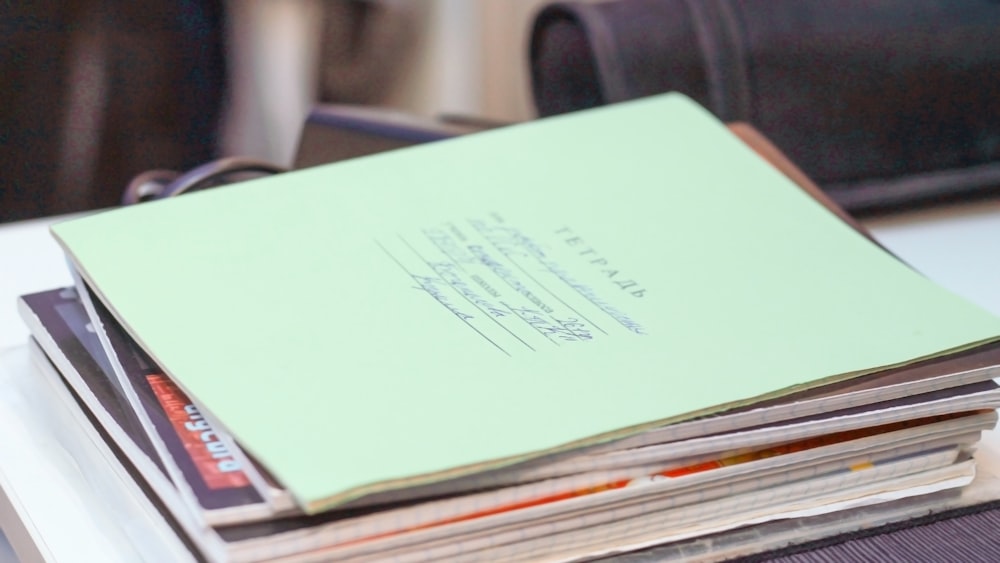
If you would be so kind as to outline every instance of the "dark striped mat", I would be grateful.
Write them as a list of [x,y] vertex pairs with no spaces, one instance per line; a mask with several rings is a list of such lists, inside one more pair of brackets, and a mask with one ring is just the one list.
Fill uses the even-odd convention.
[[[823,563],[864,562],[1000,562],[1000,499],[986,503],[940,511],[903,521],[836,535],[726,561],[733,563]],[[638,552],[618,555],[600,560],[606,563],[645,563],[694,560],[698,561],[713,560],[710,550],[700,549],[698,540],[651,548]],[[748,538],[761,532],[747,529]],[[825,518],[837,517],[829,514]]]
[[853,562],[1000,562],[1000,500],[989,503],[951,510],[877,528],[844,534],[778,550],[734,560],[740,563],[830,563]]

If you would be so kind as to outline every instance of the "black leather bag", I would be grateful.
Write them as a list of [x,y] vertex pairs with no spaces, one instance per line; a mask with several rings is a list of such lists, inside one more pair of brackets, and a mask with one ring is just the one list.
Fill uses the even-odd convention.
[[539,114],[545,116],[670,91],[680,91],[695,99],[725,121],[748,121],[767,136],[844,207],[855,212],[875,211],[993,192],[1000,186],[1000,2],[981,0],[623,0],[603,3],[569,2],[550,5],[537,14],[531,37],[530,58],[533,93]]

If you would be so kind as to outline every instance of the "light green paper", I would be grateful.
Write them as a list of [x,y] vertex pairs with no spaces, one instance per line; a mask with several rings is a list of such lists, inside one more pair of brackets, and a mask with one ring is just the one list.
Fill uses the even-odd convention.
[[[850,229],[753,154],[705,111],[680,95],[666,95],[119,210],[57,225],[52,230],[125,325],[181,386],[195,396],[313,512],[377,488],[379,483],[534,452],[590,437],[835,376],[904,362],[1000,335],[1000,321],[916,274]],[[579,315],[570,328],[592,340],[556,342],[542,333]],[[540,304],[550,309],[537,319],[512,313]],[[447,262],[445,248],[463,267],[433,266]],[[490,318],[500,302],[510,315]],[[575,291],[564,280],[590,289]]]

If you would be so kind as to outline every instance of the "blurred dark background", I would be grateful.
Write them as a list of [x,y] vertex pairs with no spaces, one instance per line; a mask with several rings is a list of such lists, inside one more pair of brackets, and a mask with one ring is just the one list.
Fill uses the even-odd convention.
[[608,0],[553,2],[542,0],[44,0],[0,3],[0,222],[113,206],[132,177],[149,169],[185,170],[219,156],[240,155],[291,165],[305,117],[316,104],[347,104],[397,109],[421,116],[459,115],[492,122],[509,123],[667,91],[682,91],[725,120],[749,122],[758,128],[843,206],[853,212],[893,212],[910,205],[934,205],[1000,193],[1000,2],[989,0],[723,0]]
[[0,3],[0,222],[117,205],[126,184],[139,173],[151,169],[184,170],[225,154],[244,154],[286,163],[308,107],[322,101],[363,104],[390,103],[389,94],[403,62],[421,54],[415,39],[417,28],[426,24],[437,7],[415,9],[398,0],[301,1],[213,0],[132,1],[124,0],[44,0]]
[[129,179],[144,169],[164,166],[189,167],[216,155],[226,75],[223,8],[221,1],[123,2],[104,0],[54,1],[6,2],[0,20],[0,193],[0,222],[112,205]]

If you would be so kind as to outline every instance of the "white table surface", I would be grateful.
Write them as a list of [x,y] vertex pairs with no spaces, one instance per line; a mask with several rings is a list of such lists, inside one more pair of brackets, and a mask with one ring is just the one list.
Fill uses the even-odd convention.
[[[23,345],[26,337],[25,329],[16,312],[15,301],[10,297],[40,288],[50,286],[54,281],[56,285],[67,283],[69,276],[64,266],[59,272],[59,267],[63,264],[61,254],[48,235],[46,228],[50,219],[14,223],[0,228],[0,354],[13,347]],[[0,532],[0,562],[17,561],[13,551],[5,536]],[[16,515],[0,515],[0,526],[5,528],[9,518]],[[0,448],[11,447],[0,443]],[[0,479],[2,484],[7,479]],[[0,510],[6,508],[0,505]]]
[[47,230],[49,225],[62,217],[19,222],[0,226],[0,350],[25,344],[28,333],[16,312],[16,297],[23,294],[61,286],[69,285],[71,281],[62,252]]
[[[105,560],[128,560],[130,551],[116,551],[116,542],[128,541],[131,532],[118,522],[108,533],[107,515],[129,507],[92,508],[95,492],[81,493],[80,489],[93,489],[94,483],[79,484],[71,473],[58,476],[45,466],[47,457],[30,453],[40,447],[60,451],[69,444],[35,444],[32,436],[9,433],[0,442],[0,487],[7,489],[7,503],[0,502],[0,527],[7,531],[14,543],[22,547],[28,536],[37,545],[34,555],[60,561],[88,561],[99,555]],[[1000,202],[988,202],[880,219],[865,222],[877,239],[898,256],[935,281],[1000,316]],[[28,369],[25,345],[28,334],[16,311],[16,296],[71,284],[59,245],[49,236],[47,228],[56,218],[23,222],[0,226],[0,377],[14,377]],[[981,468],[1000,474],[1000,431],[987,432],[977,455]],[[9,543],[0,535],[0,562],[16,561]],[[44,486],[31,487],[32,479],[46,479]],[[26,485],[37,490],[29,494],[24,491]],[[0,395],[11,392],[0,386]]]

